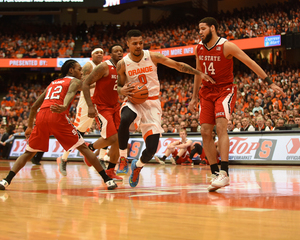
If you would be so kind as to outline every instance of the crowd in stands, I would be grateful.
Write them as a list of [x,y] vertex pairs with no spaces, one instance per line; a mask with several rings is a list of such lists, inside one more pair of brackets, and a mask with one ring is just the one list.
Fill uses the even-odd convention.
[[[234,111],[228,125],[228,131],[264,131],[280,129],[287,124],[291,124],[295,127],[300,127],[300,82],[299,69],[295,67],[282,69],[278,68],[266,67],[262,66],[270,78],[284,90],[287,96],[285,98],[260,84],[261,80],[255,74],[244,72],[241,67],[235,74],[235,82],[238,86],[237,100]],[[129,24],[118,27],[114,25],[95,24],[88,28],[85,23],[78,25],[75,34],[79,35],[84,41],[85,48],[82,48],[82,56],[90,56],[91,46],[101,46],[106,53],[110,44],[119,43],[126,49],[124,36],[128,29],[143,27],[145,41],[147,49],[156,49],[197,43],[198,39],[197,22],[187,18],[179,24],[169,22],[165,20],[164,24],[148,25],[147,29],[141,25],[133,26]],[[295,5],[291,9],[289,3],[283,4],[279,3],[268,7],[264,6],[229,13],[222,13],[220,18],[220,34],[227,38],[232,34],[234,39],[264,35],[269,35],[299,31],[299,6]],[[18,53],[25,57],[44,57],[73,56],[67,53],[66,48],[74,49],[75,43],[71,27],[66,25],[60,26],[54,25],[48,28],[53,34],[39,34],[44,29],[38,25],[34,25],[29,28],[21,23],[19,27],[13,30],[7,25],[0,24],[0,28],[5,35],[0,35],[0,57],[17,57]],[[181,128],[185,128],[191,132],[200,132],[198,111],[191,113],[187,108],[192,95],[193,87],[193,80],[192,76],[172,77],[160,77],[161,83],[161,93],[160,98],[163,111],[162,120],[162,126],[165,132],[172,133],[177,132]],[[14,133],[26,128],[29,115],[30,107],[50,82],[50,78],[46,81],[33,83],[29,80],[22,79],[6,86],[7,94],[1,99],[0,114],[0,128],[4,129],[11,139]],[[71,105],[69,117],[74,120],[78,98]],[[89,133],[100,133],[95,124]],[[0,150],[4,142],[0,140]],[[60,52],[61,47],[65,50]]]
[[[71,25],[62,24],[61,26],[52,24],[30,24],[30,27],[25,23],[19,21],[11,24],[5,23],[0,24],[1,35],[0,36],[0,58],[12,58],[21,57],[26,58],[73,57],[74,53],[75,39],[82,40],[80,57],[89,57],[92,50],[96,47],[101,47],[108,56],[108,48],[115,43],[121,44],[126,51],[126,45],[125,36],[127,31],[133,28],[141,29],[144,35],[145,43],[145,48],[152,50],[164,48],[197,44],[199,42],[198,27],[198,22],[203,16],[194,17],[190,15],[186,15],[182,14],[182,16],[171,16],[167,19],[162,19],[155,23],[141,24],[136,24],[124,23],[119,25],[115,24],[103,24],[95,23],[89,27],[84,21],[77,25],[75,30]],[[221,12],[216,17],[219,21],[219,35],[230,40],[299,32],[299,27],[300,7],[299,2],[287,2],[268,5],[268,4],[250,8],[246,8],[225,13]]]

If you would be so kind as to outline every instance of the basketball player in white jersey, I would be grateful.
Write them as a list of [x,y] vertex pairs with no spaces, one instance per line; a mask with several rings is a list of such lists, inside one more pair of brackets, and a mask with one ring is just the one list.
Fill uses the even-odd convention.
[[[88,108],[82,91],[81,90],[79,101],[77,106],[76,113],[75,121],[73,124],[80,133],[82,136],[88,131],[92,124],[94,120],[93,118],[89,118],[88,115]],[[84,81],[96,66],[100,64],[102,62],[104,53],[103,49],[99,48],[95,48],[92,52],[91,54],[92,60],[88,61],[83,67],[82,69],[83,75],[82,80]],[[64,176],[68,175],[67,174],[66,167],[67,161],[70,151],[65,151],[62,156],[57,158],[57,165],[58,163],[60,173]],[[93,96],[95,88],[95,84],[90,86],[90,92],[91,96]]]
[[[192,74],[200,74],[199,71],[184,63],[175,61],[166,57],[159,53],[151,52],[147,50],[143,50],[143,40],[142,33],[138,30],[130,30],[127,34],[127,44],[129,48],[129,54],[117,63],[118,81],[118,93],[127,97],[122,107],[121,114],[121,122],[119,128],[118,135],[120,151],[120,164],[125,165],[124,172],[126,172],[127,162],[127,145],[129,137],[129,127],[133,122],[135,127],[139,127],[142,131],[142,135],[145,141],[146,147],[139,160],[133,160],[131,166],[132,172],[129,179],[129,183],[131,187],[135,187],[138,183],[139,179],[139,174],[143,166],[152,159],[157,150],[160,134],[164,131],[161,127],[161,113],[162,115],[161,104],[159,99],[160,85],[157,73],[157,64],[159,63],[182,72]],[[132,88],[128,84],[133,82],[142,82],[147,86],[149,93],[148,100],[141,104],[131,104],[130,99]]]

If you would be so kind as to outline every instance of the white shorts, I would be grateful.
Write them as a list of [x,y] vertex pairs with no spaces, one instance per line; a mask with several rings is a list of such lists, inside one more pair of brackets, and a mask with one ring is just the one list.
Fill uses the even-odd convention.
[[93,123],[94,119],[95,118],[89,118],[88,115],[88,107],[84,98],[82,99],[84,100],[80,99],[80,100],[78,103],[76,110],[76,116],[75,120],[73,124],[76,128],[77,130],[81,132],[88,132]]
[[163,133],[164,131],[161,126],[161,119],[162,113],[161,104],[159,99],[156,100],[146,100],[144,103],[140,104],[132,104],[131,102],[127,101],[123,103],[122,108],[127,105],[131,110],[137,114],[137,116],[132,124],[132,125],[129,130],[133,130],[133,126],[135,130],[139,128],[141,130],[144,141],[150,135]]

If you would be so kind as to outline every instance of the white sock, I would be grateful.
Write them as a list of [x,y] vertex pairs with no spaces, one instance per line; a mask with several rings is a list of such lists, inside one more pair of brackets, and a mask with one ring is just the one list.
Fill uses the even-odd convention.
[[67,161],[67,159],[70,153],[69,151],[65,151],[63,154],[61,159],[65,161]]
[[120,155],[120,157],[124,157],[127,158],[128,157],[127,154],[127,149],[123,150],[119,149]]
[[100,149],[99,155],[99,159],[102,159],[103,160],[106,153],[106,149]]
[[146,165],[145,163],[144,165],[143,161],[142,163],[140,159],[139,159],[136,164],[137,167],[142,167]]

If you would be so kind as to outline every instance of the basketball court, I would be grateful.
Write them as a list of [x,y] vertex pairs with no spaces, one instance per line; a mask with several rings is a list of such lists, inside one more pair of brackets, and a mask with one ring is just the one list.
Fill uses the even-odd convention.
[[[119,187],[115,190],[111,191],[106,190],[104,183],[96,171],[79,162],[67,163],[68,177],[62,177],[58,171],[55,162],[43,161],[41,166],[36,166],[29,163],[20,171],[6,191],[0,191],[1,240],[22,239],[62,239],[66,240],[85,239],[99,239],[104,240],[125,239],[136,240],[153,239],[157,240],[164,239],[218,239],[222,240],[243,239],[299,239],[300,229],[300,166],[273,166],[231,165],[230,171],[231,185],[214,193],[208,193],[206,189],[208,185],[210,172],[209,166],[182,166],[149,164],[141,171],[140,184],[135,188],[131,188],[128,183],[129,174],[124,177],[124,184],[118,182]],[[0,178],[4,178],[15,161],[0,161]]]

